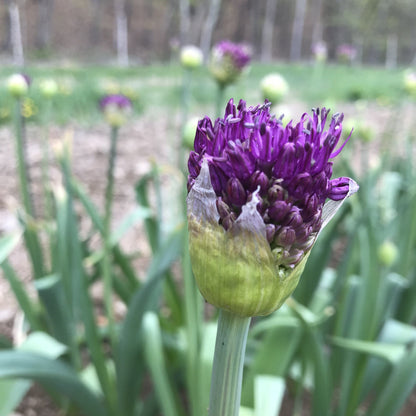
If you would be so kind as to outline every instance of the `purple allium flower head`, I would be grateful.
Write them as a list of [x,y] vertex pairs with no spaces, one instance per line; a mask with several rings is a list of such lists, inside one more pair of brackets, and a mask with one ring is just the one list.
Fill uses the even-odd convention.
[[216,50],[224,56],[229,56],[236,68],[241,70],[247,65],[248,65],[251,59],[251,55],[248,52],[247,46],[241,44],[237,44],[232,42],[228,40],[223,40],[218,43],[215,47]]
[[332,160],[340,153],[346,142],[338,147],[342,131],[343,114],[336,114],[329,120],[329,110],[324,108],[313,110],[312,116],[304,113],[298,123],[289,122],[286,127],[269,112],[270,103],[249,108],[242,99],[237,106],[230,99],[223,118],[219,118],[214,123],[207,117],[199,121],[193,148],[189,158],[188,192],[192,189],[202,169],[204,162],[208,164],[210,181],[215,192],[218,221],[226,231],[231,231],[241,215],[246,205],[255,200],[255,208],[263,220],[266,236],[272,250],[278,254],[278,265],[287,268],[294,268],[310,250],[327,216],[324,212],[324,205],[327,199],[340,202],[359,188],[352,179],[344,177],[332,178]]
[[132,108],[132,104],[130,99],[124,95],[120,94],[112,94],[104,97],[100,102],[100,107],[104,114],[107,121],[110,125],[114,127],[118,127],[125,123],[126,119]]
[[124,95],[122,94],[110,94],[112,95],[108,95],[101,99],[100,103],[100,107],[103,111],[104,110],[109,106],[117,107],[120,109],[130,109],[132,105],[130,99]]
[[237,44],[227,40],[223,40],[214,46],[212,53],[210,67],[212,73],[218,83],[225,85],[232,83],[238,78],[249,63],[251,59],[251,55],[247,46],[242,44]]

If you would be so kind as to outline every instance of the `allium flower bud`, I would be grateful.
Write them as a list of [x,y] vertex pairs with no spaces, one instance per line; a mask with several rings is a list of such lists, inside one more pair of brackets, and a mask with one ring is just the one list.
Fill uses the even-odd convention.
[[181,49],[180,56],[180,61],[183,67],[189,69],[195,69],[201,66],[203,61],[203,54],[201,50],[197,47],[192,45],[186,45]]
[[58,86],[56,82],[52,79],[44,79],[40,84],[40,90],[41,92],[44,97],[49,99],[54,97],[58,92]]
[[127,118],[130,113],[132,109],[132,105],[130,99],[125,96],[121,94],[115,94],[113,95],[109,95],[103,98],[100,102],[100,107],[103,112],[108,123],[113,127],[119,127],[125,123]]
[[193,270],[200,290],[205,299],[216,306],[242,316],[266,315],[279,308],[296,287],[312,247],[320,231],[332,217],[345,199],[359,188],[351,178],[332,178],[332,159],[340,153],[345,143],[336,150],[342,131],[343,115],[334,115],[325,129],[329,111],[324,108],[315,110],[312,115],[304,114],[296,125],[290,122],[285,127],[269,111],[270,103],[250,108],[241,100],[237,108],[230,99],[223,118],[215,121],[214,126],[208,116],[199,121],[194,144],[188,163],[188,219],[190,250]]
[[403,84],[405,89],[410,96],[416,97],[416,73],[410,70],[406,71],[403,76]]
[[390,241],[384,241],[379,247],[378,251],[378,255],[380,262],[384,265],[388,267],[394,264],[398,257],[399,253],[398,249],[396,245]]
[[281,75],[277,73],[271,73],[273,74],[266,75],[261,81],[260,85],[263,96],[264,99],[270,101],[275,104],[281,101],[283,97],[287,94],[289,90],[289,86],[285,79]]
[[27,94],[31,81],[30,77],[24,74],[13,74],[8,78],[7,83],[7,88],[10,93],[16,98],[20,98]]
[[251,60],[251,56],[247,46],[224,40],[215,45],[211,54],[210,66],[209,67],[212,74],[215,79],[220,85],[225,86],[234,82],[238,79]]

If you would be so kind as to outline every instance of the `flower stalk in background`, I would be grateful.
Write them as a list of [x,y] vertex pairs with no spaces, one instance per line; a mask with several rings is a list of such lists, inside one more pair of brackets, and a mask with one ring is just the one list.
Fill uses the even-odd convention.
[[129,98],[121,94],[107,95],[100,102],[100,106],[108,123],[111,127],[110,140],[110,149],[107,173],[107,182],[105,192],[105,208],[103,226],[104,253],[103,260],[104,300],[107,316],[110,339],[114,348],[116,337],[112,296],[113,290],[113,284],[111,260],[111,225],[112,205],[114,189],[114,170],[117,152],[117,142],[119,129],[126,121],[132,110],[132,104]]
[[[189,111],[191,96],[191,89],[193,72],[203,64],[203,52],[198,47],[191,45],[185,45],[180,52],[180,62],[183,68],[183,76],[181,96],[181,133],[180,137],[183,138],[185,134],[186,126],[189,115]],[[178,166],[181,172],[185,171],[184,162],[184,145],[183,139],[179,146],[178,159]]]
[[237,106],[230,99],[223,118],[216,119],[214,125],[207,116],[199,122],[194,143],[194,150],[189,156],[188,199],[188,220],[190,252],[193,270],[199,289],[206,300],[221,309],[220,315],[212,378],[209,416],[238,416],[244,353],[248,327],[252,316],[267,315],[279,308],[296,288],[308,257],[320,231],[332,217],[345,199],[357,190],[358,186],[352,179],[344,177],[332,179],[332,160],[340,153],[346,142],[337,149],[342,131],[343,115],[335,114],[325,128],[329,112],[326,108],[314,110],[312,115],[304,114],[296,125],[290,122],[285,126],[269,112],[270,103],[249,108],[242,99]]
[[7,88],[10,94],[15,98],[14,119],[17,164],[21,194],[22,194],[23,204],[27,215],[34,218],[34,209],[30,189],[30,177],[27,164],[26,149],[26,140],[24,119],[22,113],[22,100],[28,93],[31,82],[31,78],[24,74],[13,74],[8,79],[7,84]]
[[249,49],[246,45],[234,43],[227,40],[223,40],[214,46],[212,50],[209,67],[210,71],[218,86],[216,114],[219,115],[222,107],[225,88],[229,85],[237,81],[247,67],[251,60],[251,55]]
[[45,218],[50,219],[52,212],[52,206],[51,193],[49,187],[50,180],[49,169],[50,158],[49,153],[50,144],[49,143],[49,125],[51,118],[53,99],[58,94],[58,85],[54,79],[45,79],[38,85],[45,102],[45,107],[42,118],[43,130],[42,157],[42,183],[44,202],[44,214]]

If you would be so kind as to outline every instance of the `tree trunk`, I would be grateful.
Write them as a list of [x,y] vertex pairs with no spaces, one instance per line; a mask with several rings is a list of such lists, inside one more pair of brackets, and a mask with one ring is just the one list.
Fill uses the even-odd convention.
[[200,47],[202,51],[205,59],[208,56],[211,45],[212,39],[212,35],[213,31],[218,19],[221,6],[221,0],[211,0],[209,9],[207,17],[204,24],[201,32]]
[[314,22],[312,36],[312,46],[323,40],[323,35],[322,20],[322,4],[323,0],[315,0],[315,3],[313,7],[314,11],[313,20]]
[[115,14],[116,36],[117,60],[119,66],[126,67],[129,65],[128,44],[128,29],[126,12],[125,7],[125,0],[115,0],[114,3]]
[[10,20],[10,14],[6,9],[5,12],[2,16],[2,20],[1,24],[3,25],[3,29],[4,37],[2,40],[0,47],[2,51],[9,51],[11,48],[11,40],[10,25],[11,27]]
[[50,32],[52,11],[53,5],[53,0],[38,0],[37,5],[37,14],[36,37],[35,44],[38,49],[48,49],[51,45],[51,37]]
[[180,44],[181,46],[185,45],[189,42],[190,22],[190,7],[189,0],[179,0],[180,22]]
[[300,60],[301,56],[301,51],[302,45],[304,24],[305,20],[306,9],[307,3],[306,5],[306,0],[296,0],[295,16],[293,24],[291,44],[290,51],[290,60],[295,61]]
[[90,14],[91,18],[89,26],[89,38],[90,42],[89,42],[91,46],[98,45],[100,42],[100,36],[101,8],[102,0],[90,0],[91,5],[90,6],[90,10],[91,10]]
[[22,67],[24,66],[24,57],[22,37],[19,8],[16,0],[11,0],[9,4],[10,28],[10,34],[14,64],[17,66]]
[[271,61],[273,52],[273,32],[277,7],[278,0],[267,0],[264,19],[263,29],[262,34],[261,57],[261,61],[264,62]]
[[386,53],[386,60],[385,65],[387,69],[397,68],[398,43],[398,38],[397,34],[389,34],[387,38]]

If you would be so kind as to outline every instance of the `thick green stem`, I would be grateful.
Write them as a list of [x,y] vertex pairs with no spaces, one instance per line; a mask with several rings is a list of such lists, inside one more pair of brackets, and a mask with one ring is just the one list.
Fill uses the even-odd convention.
[[47,220],[51,220],[52,210],[52,205],[49,181],[50,183],[49,172],[50,157],[49,154],[49,127],[51,108],[52,103],[49,99],[46,103],[44,119],[43,120],[43,132],[42,155],[42,183],[44,202],[44,216]]
[[107,316],[110,339],[114,348],[115,342],[114,313],[113,307],[112,296],[113,289],[112,268],[111,258],[112,252],[110,236],[111,236],[111,222],[112,206],[114,183],[114,168],[116,157],[116,149],[118,130],[116,127],[112,127],[111,132],[111,136],[109,160],[107,175],[107,184],[105,194],[104,233],[103,231],[104,247],[103,267],[104,289],[104,300]]
[[215,350],[211,386],[209,410],[208,416],[238,416],[240,407],[242,377],[247,336],[251,318],[247,317],[241,317],[225,311],[221,309],[219,317]]

